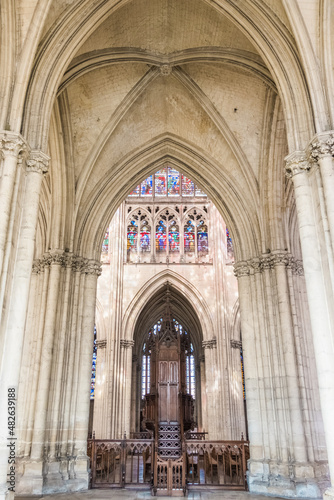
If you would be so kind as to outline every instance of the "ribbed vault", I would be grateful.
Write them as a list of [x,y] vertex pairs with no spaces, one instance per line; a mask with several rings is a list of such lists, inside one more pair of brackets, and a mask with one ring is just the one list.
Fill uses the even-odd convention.
[[167,289],[170,291],[170,304],[172,315],[186,330],[190,337],[195,349],[196,356],[200,356],[202,352],[202,340],[203,338],[201,325],[199,319],[193,306],[187,298],[175,286],[171,286],[167,280],[144,306],[138,318],[135,328],[134,333],[135,349],[138,355],[140,354],[150,328],[163,316],[165,309]]

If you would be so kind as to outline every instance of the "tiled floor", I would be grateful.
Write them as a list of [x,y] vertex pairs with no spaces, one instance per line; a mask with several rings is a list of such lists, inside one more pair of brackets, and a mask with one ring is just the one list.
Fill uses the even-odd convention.
[[[94,489],[86,492],[79,493],[65,494],[49,495],[45,497],[48,500],[146,500],[156,498],[167,499],[174,499],[178,497],[152,497],[149,491],[145,490],[113,489],[104,490],[100,489]],[[265,500],[267,497],[260,495],[252,494],[242,491],[234,491],[210,490],[202,491],[192,491],[188,493],[188,499],[191,500]],[[18,497],[18,500],[36,500],[37,497]],[[277,499],[279,497],[269,497],[273,500]]]

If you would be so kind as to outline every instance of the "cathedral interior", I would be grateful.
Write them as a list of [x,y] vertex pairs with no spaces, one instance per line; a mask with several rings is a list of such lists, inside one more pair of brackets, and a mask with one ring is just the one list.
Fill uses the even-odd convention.
[[137,489],[153,496],[185,496],[199,492],[245,492],[276,497],[334,500],[334,0],[0,0],[0,500],[10,500],[17,496],[71,495],[101,489],[110,492]]

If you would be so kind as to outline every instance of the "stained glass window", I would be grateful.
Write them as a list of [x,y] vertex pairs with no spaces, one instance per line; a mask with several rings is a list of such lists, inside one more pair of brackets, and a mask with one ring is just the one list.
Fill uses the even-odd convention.
[[240,350],[241,366],[242,379],[243,395],[243,399],[246,400],[245,382],[244,368],[243,355],[243,351],[241,346]]
[[92,362],[91,381],[91,388],[90,399],[94,399],[95,395],[95,391],[96,371],[96,360],[97,356],[96,335],[96,326],[94,326],[94,336],[93,351]]
[[197,227],[197,246],[198,254],[203,256],[207,254],[208,252],[208,230],[203,220],[201,220]]
[[182,174],[173,167],[169,166],[158,171],[153,175],[149,176],[130,193],[129,197],[150,197],[154,195],[157,197],[167,197],[179,196],[181,195],[187,197],[206,197],[206,194],[189,178]]
[[140,186],[138,185],[129,195],[129,196],[134,197],[138,197],[140,193]]
[[142,221],[140,235],[140,251],[143,252],[150,252],[151,248],[150,242],[151,234],[151,229],[146,218]]
[[186,377],[187,393],[192,395],[195,400],[195,362],[193,352],[193,347],[191,343],[190,345],[190,351],[187,355],[186,362]]
[[145,197],[146,196],[152,196],[152,192],[153,176],[151,175],[141,183],[141,188],[140,193],[141,191],[141,196]]
[[196,251],[195,250],[195,226],[192,220],[190,219],[189,219],[186,224],[184,228],[184,251],[188,253]]
[[102,253],[101,258],[102,262],[108,262],[108,258],[109,242],[109,228],[108,228],[105,234],[102,246]]
[[180,248],[180,240],[179,227],[176,223],[173,219],[169,225],[169,236],[168,234],[169,240],[169,249],[170,253],[179,252]]
[[160,220],[158,225],[156,227],[156,252],[160,253],[166,251],[166,244],[167,240],[166,231],[166,225],[164,221]]
[[207,195],[199,188],[200,187],[196,185],[195,192],[195,196],[202,197],[206,197]]
[[167,196],[167,169],[165,168],[161,170],[155,173],[155,195],[158,196]]
[[233,260],[234,260],[234,250],[232,240],[229,232],[227,228],[226,229],[226,239],[227,251],[227,255],[228,259]]
[[137,241],[138,229],[136,221],[132,220],[131,220],[129,226],[128,224],[127,233],[127,249],[128,253],[131,252],[136,252],[137,250]]
[[182,195],[185,196],[194,196],[194,184],[191,179],[188,178],[183,175],[182,176]]
[[169,167],[168,170],[168,196],[178,196],[180,193],[180,176],[178,171],[173,168]]

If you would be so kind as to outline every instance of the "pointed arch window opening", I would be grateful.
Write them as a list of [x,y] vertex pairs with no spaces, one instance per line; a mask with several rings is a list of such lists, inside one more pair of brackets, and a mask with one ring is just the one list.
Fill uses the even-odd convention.
[[135,197],[139,197],[143,198],[148,197],[155,197],[159,199],[166,197],[170,198],[174,197],[190,197],[207,198],[207,196],[198,185],[195,184],[192,180],[176,169],[170,166],[168,166],[156,172],[148,177],[133,189],[133,191],[128,195],[130,198]]
[[[141,390],[141,398],[144,399],[146,394],[150,394],[150,359],[151,355],[150,342],[149,340],[152,335],[156,335],[161,329],[163,318],[160,318],[156,324],[148,331],[147,341],[143,344],[142,355],[142,367]],[[195,366],[194,350],[192,342],[186,341],[189,343],[185,353],[186,357],[186,381],[187,393],[191,395],[195,401],[196,391]],[[182,325],[173,317],[173,322],[175,330],[182,336],[188,336],[187,332]]]

